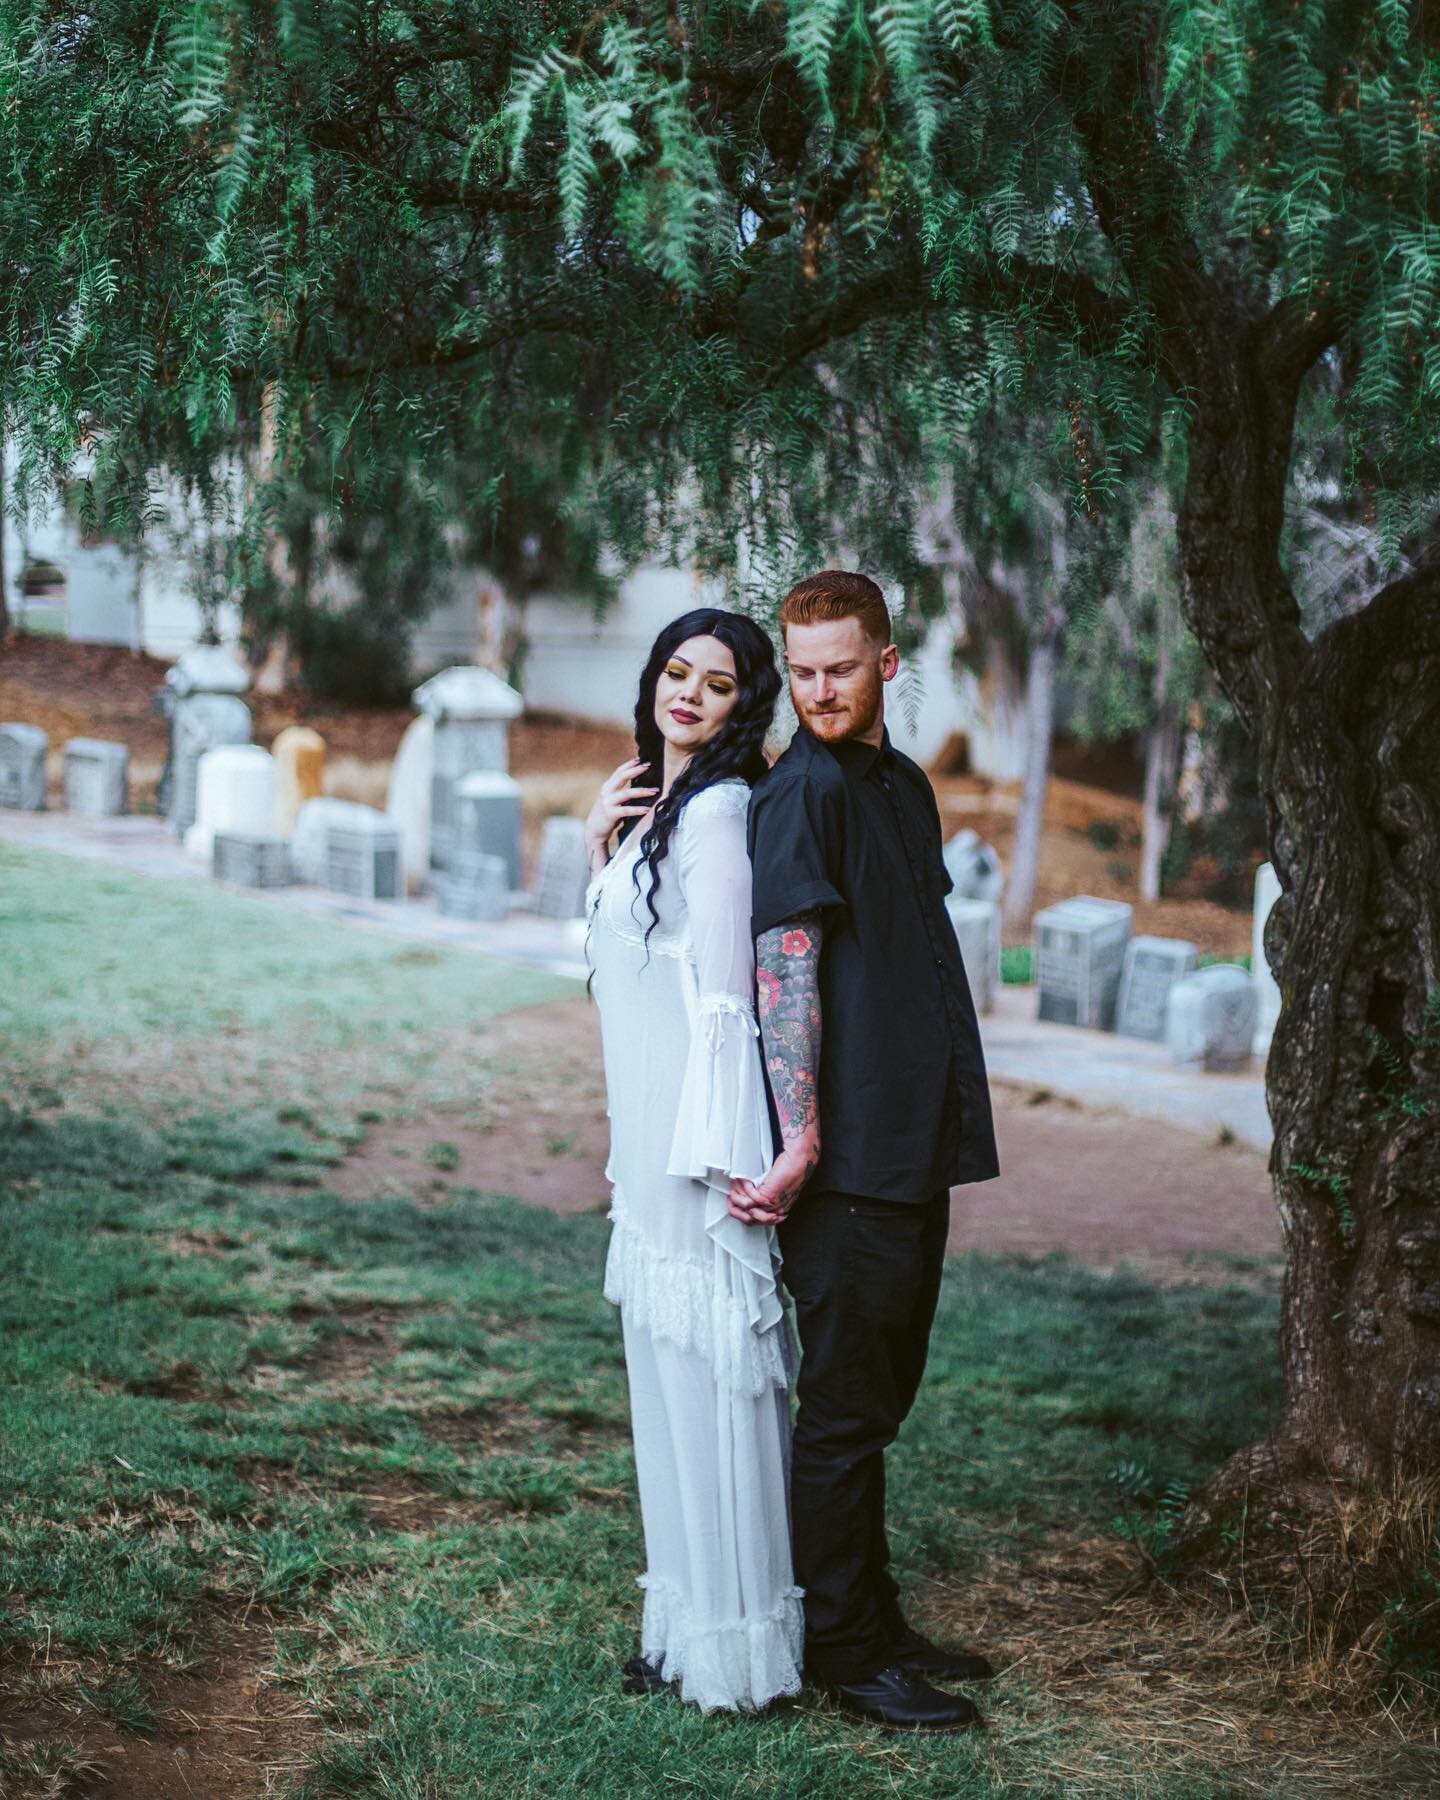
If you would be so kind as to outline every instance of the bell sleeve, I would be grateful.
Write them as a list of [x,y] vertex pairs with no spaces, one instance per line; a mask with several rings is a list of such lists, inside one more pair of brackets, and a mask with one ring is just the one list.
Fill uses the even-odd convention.
[[768,1172],[775,1154],[764,1081],[755,1004],[755,960],[751,930],[751,868],[746,846],[746,787],[726,782],[704,790],[685,810],[677,833],[678,869],[693,954],[691,1040],[667,1168],[669,1174],[703,1181],[727,1194],[732,1176],[756,1180]]

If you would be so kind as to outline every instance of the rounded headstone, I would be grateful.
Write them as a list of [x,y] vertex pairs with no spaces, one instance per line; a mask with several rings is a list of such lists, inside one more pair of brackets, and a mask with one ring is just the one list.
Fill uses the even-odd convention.
[[408,724],[391,767],[385,813],[401,834],[403,864],[407,891],[418,892],[427,879],[430,865],[431,792],[435,724],[432,718],[423,714]]
[[1248,972],[1236,964],[1216,964],[1186,976],[1172,985],[1166,1000],[1165,1039],[1174,1063],[1197,1065],[1209,1071],[1236,1071],[1248,1066],[1255,1027],[1258,994]]
[[217,832],[265,836],[271,832],[275,802],[275,765],[270,753],[257,745],[224,745],[204,752],[198,759],[196,789],[196,822],[183,834],[186,853],[210,864],[213,857],[213,839]]
[[323,795],[326,754],[326,741],[316,730],[305,726],[290,726],[278,733],[271,745],[276,771],[275,810],[273,828],[276,835],[286,839],[292,835],[301,805],[306,801]]

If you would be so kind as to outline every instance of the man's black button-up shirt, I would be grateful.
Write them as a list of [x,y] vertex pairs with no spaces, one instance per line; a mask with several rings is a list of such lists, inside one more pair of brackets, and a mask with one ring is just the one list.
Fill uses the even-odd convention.
[[754,877],[752,928],[756,936],[811,910],[823,912],[824,934],[820,961],[821,1061],[819,1072],[820,1161],[811,1178],[812,1186],[888,1200],[920,1202],[946,1187],[995,1177],[998,1164],[983,1056],[974,1007],[944,896],[953,885],[944,867],[938,809],[929,782],[917,765],[893,747],[887,731],[880,747],[852,740],[827,745],[801,727],[788,748],[751,791],[748,837]]

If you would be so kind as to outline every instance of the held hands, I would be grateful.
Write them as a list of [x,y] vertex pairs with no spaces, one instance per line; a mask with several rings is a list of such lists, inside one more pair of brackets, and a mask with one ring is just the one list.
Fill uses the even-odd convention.
[[585,824],[585,836],[588,857],[592,871],[605,863],[610,838],[623,820],[644,815],[650,808],[651,801],[660,789],[633,785],[648,765],[635,756],[620,764],[603,784]]
[[778,1225],[784,1221],[800,1194],[818,1159],[818,1142],[811,1148],[798,1145],[781,1152],[766,1175],[757,1184],[739,1177],[732,1180],[727,1200],[728,1210],[732,1216],[747,1224]]

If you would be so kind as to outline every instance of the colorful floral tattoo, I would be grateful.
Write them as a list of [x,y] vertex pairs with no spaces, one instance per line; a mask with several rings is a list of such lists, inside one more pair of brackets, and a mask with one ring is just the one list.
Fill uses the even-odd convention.
[[818,1074],[821,1040],[821,1019],[818,978],[823,931],[820,913],[809,913],[760,935],[757,944],[757,981],[759,1018],[766,1067],[786,1149],[802,1149],[812,1167],[818,1159]]

